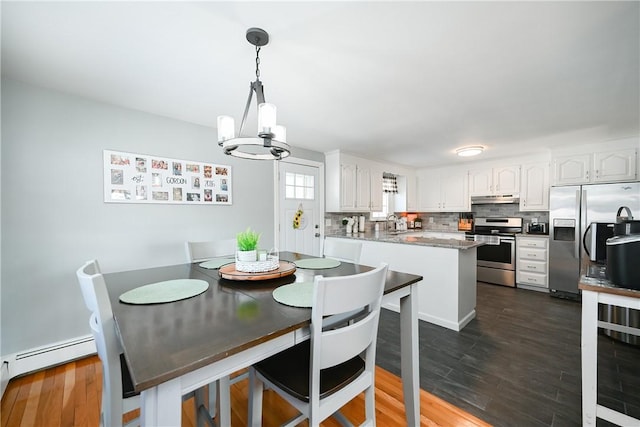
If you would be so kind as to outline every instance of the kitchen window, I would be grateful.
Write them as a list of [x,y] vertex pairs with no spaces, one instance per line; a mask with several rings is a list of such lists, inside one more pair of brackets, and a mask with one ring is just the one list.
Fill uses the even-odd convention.
[[296,173],[287,172],[285,176],[285,199],[299,199],[314,200],[315,198],[314,176]]

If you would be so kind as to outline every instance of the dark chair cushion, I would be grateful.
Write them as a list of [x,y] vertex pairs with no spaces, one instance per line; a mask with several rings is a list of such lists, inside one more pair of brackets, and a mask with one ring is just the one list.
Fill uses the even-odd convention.
[[139,393],[135,391],[129,370],[128,366],[125,359],[124,354],[120,354],[121,370],[122,386],[123,398],[127,398],[135,396],[139,394]]
[[[309,398],[310,350],[310,340],[301,343],[254,365],[255,369],[271,382],[302,401],[308,402]],[[339,390],[357,378],[365,370],[365,362],[359,355],[341,364],[322,370],[320,374],[320,397],[323,398]]]

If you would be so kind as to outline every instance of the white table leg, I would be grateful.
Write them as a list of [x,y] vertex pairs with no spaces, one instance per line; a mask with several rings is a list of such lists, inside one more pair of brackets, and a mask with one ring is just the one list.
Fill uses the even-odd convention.
[[596,292],[582,290],[582,311],[581,344],[582,380],[582,402],[583,426],[596,426],[597,387],[597,341],[598,319],[598,296]]
[[174,426],[179,427],[181,424],[181,415],[182,403],[180,381],[179,379],[173,379],[157,386],[141,392],[141,427]]
[[407,420],[407,425],[411,427],[420,426],[420,405],[419,392],[420,388],[419,377],[419,344],[418,321],[418,288],[417,283],[410,285],[410,293],[400,299],[401,343],[401,372],[403,387],[405,409]]

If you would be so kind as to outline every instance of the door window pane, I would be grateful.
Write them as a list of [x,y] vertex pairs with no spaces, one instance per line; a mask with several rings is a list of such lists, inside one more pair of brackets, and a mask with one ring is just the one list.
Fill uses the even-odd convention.
[[315,196],[315,180],[313,175],[307,175],[287,172],[285,178],[285,198],[290,199],[301,199],[314,200]]

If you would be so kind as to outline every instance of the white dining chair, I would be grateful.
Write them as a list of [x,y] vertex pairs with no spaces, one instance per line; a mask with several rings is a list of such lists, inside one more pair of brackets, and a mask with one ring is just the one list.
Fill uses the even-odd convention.
[[325,239],[323,252],[325,257],[347,262],[355,263],[355,264],[359,263],[362,249],[362,242],[358,241],[353,241],[341,239]]
[[234,256],[237,246],[236,239],[222,239],[224,240],[210,241],[187,241],[186,244],[187,257],[190,263],[204,261],[217,257],[228,256]]
[[[85,263],[76,273],[85,304],[91,313],[90,318],[90,325],[102,367],[103,376],[101,414],[100,425],[104,427],[114,427],[123,425],[123,419],[123,415],[141,407],[139,393],[135,392],[127,364],[122,353],[121,346],[116,331],[114,318],[105,282],[96,259]],[[212,426],[214,425],[203,405],[203,390],[199,389],[183,397],[183,401],[194,396],[196,417],[200,426],[203,421]],[[125,426],[135,425],[140,421],[136,418],[124,424]]]
[[[382,263],[377,269],[355,275],[326,278],[321,276],[314,277],[314,285],[310,339],[253,365],[250,370],[249,411],[249,426],[260,426],[262,419],[263,387],[267,385],[298,410],[300,414],[287,422],[285,426],[293,426],[307,418],[311,427],[317,426],[325,419],[332,415],[344,425],[351,424],[338,410],[360,393],[365,392],[365,411],[366,419],[363,425],[375,425],[375,404],[374,393],[375,355],[380,308],[388,265]],[[339,316],[346,313],[363,311],[350,323],[343,323],[323,328],[323,318],[326,323],[326,316]]]

